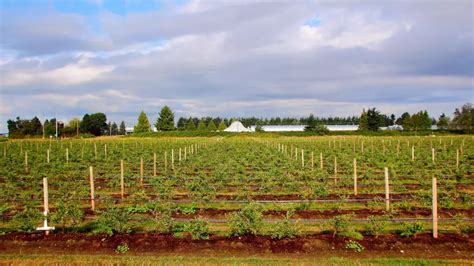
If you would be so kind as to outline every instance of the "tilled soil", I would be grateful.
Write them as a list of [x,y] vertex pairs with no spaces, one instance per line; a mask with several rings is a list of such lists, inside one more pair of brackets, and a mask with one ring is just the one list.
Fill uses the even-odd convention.
[[80,233],[53,233],[47,236],[41,233],[14,233],[0,236],[0,253],[29,254],[112,254],[118,245],[127,244],[130,249],[130,254],[160,254],[193,255],[222,255],[243,256],[272,254],[294,256],[314,257],[323,256],[341,256],[372,257],[376,256],[418,258],[458,259],[474,260],[474,234],[464,236],[448,234],[443,234],[437,239],[432,238],[430,234],[424,234],[411,238],[403,238],[397,235],[365,236],[363,240],[356,240],[364,247],[364,251],[360,254],[346,248],[347,239],[324,234],[302,236],[295,238],[278,240],[267,236],[257,236],[227,237],[212,235],[209,240],[193,240],[188,236],[177,238],[171,235],[159,234],[117,234],[112,236],[102,235],[92,236]]

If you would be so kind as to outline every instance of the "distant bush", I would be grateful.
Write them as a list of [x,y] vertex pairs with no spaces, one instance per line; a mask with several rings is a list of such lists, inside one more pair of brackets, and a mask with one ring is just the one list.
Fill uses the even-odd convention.
[[262,210],[261,206],[257,203],[252,202],[246,206],[238,212],[230,214],[228,217],[228,222],[230,230],[230,234],[233,236],[239,236],[248,234],[257,235],[260,231],[263,225],[263,219]]
[[18,213],[13,216],[13,220],[17,230],[19,231],[26,232],[30,232],[35,230],[38,225],[40,225],[43,217],[43,215],[38,209],[28,206],[24,206],[26,207],[22,211]]
[[298,236],[301,232],[301,227],[298,221],[293,223],[290,219],[293,213],[291,212],[287,212],[282,222],[278,222],[273,230],[271,234],[272,238],[282,239],[283,238],[292,238]]
[[129,215],[128,211],[124,208],[113,207],[108,209],[105,211],[101,212],[99,217],[95,223],[93,228],[92,233],[95,234],[105,233],[109,235],[113,235],[115,233],[126,233],[130,232]]
[[193,240],[205,240],[209,239],[209,222],[200,217],[197,217],[190,221],[187,225],[186,231],[190,232]]

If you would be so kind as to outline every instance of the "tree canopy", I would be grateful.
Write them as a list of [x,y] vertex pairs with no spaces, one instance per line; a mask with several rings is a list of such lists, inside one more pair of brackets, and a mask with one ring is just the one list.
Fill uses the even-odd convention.
[[155,124],[156,129],[159,131],[170,131],[175,130],[174,123],[174,114],[171,109],[167,106],[164,106],[161,110],[158,118]]
[[138,117],[138,122],[135,126],[134,129],[134,133],[139,133],[150,132],[151,130],[151,126],[147,116],[145,112],[143,111],[141,111]]

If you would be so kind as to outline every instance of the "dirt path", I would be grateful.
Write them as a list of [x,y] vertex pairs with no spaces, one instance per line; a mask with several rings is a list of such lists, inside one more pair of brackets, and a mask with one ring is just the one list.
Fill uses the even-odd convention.
[[55,233],[48,236],[38,233],[27,234],[23,233],[8,234],[0,237],[0,254],[51,254],[62,255],[69,254],[112,255],[119,244],[127,244],[131,250],[126,254],[135,255],[155,255],[206,256],[233,256],[237,257],[260,256],[286,256],[306,258],[322,258],[338,256],[360,258],[396,257],[405,258],[458,259],[474,261],[474,234],[466,236],[450,235],[441,235],[439,239],[434,239],[428,234],[419,235],[414,238],[403,238],[393,235],[384,235],[377,238],[367,236],[362,240],[358,241],[365,249],[361,254],[345,248],[347,239],[325,235],[312,235],[290,239],[277,240],[261,236],[250,236],[229,238],[213,235],[210,240],[202,241],[194,241],[189,237],[177,238],[170,235],[154,234],[127,234],[110,236],[102,235],[90,236],[79,233]]

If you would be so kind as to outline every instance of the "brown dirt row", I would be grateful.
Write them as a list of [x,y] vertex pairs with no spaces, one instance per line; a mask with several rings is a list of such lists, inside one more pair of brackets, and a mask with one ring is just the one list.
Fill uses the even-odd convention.
[[404,238],[394,235],[384,235],[377,237],[367,236],[357,242],[366,248],[360,255],[345,248],[347,239],[330,235],[310,235],[289,239],[279,240],[264,236],[225,237],[212,235],[209,240],[193,240],[188,236],[177,238],[171,235],[155,234],[120,234],[111,236],[103,235],[91,236],[79,233],[53,233],[47,236],[41,233],[14,233],[0,236],[0,253],[29,254],[86,254],[90,255],[107,254],[113,254],[116,247],[122,244],[127,244],[130,249],[129,254],[174,254],[183,256],[195,254],[208,255],[220,255],[225,254],[229,256],[262,255],[275,254],[279,255],[313,257],[330,256],[368,257],[379,254],[388,257],[455,259],[474,260],[474,235],[463,236],[447,234],[442,234],[438,239],[434,239],[428,234],[419,235],[413,238]]

